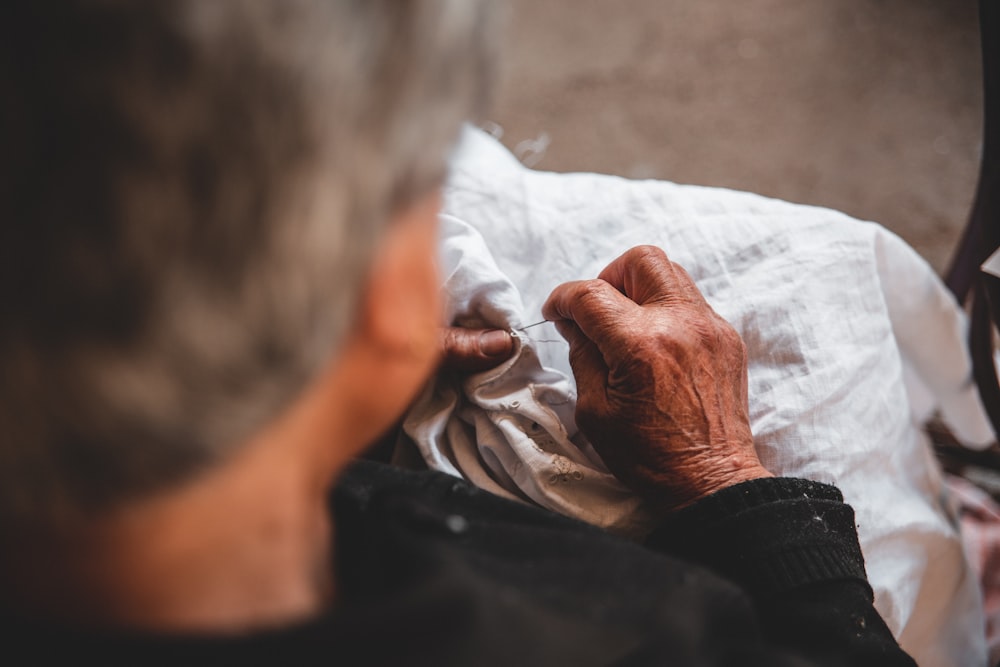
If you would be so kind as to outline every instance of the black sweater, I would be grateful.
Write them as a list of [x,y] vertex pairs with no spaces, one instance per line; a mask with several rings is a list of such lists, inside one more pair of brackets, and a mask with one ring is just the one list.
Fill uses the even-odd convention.
[[307,624],[239,637],[166,637],[78,634],[45,626],[8,622],[7,657],[16,643],[31,646],[33,661],[68,650],[110,663],[404,665],[837,665],[890,667],[915,664],[898,646],[872,605],[851,511],[834,487],[791,478],[757,480],[726,489],[678,513],[659,528],[642,547],[576,521],[491,495],[454,478],[437,473],[404,471],[373,462],[360,462],[347,472],[335,492],[337,607]]

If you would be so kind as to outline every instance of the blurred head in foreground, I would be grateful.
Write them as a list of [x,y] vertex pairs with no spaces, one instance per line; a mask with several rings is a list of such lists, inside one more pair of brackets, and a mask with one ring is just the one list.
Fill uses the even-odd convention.
[[448,155],[463,120],[477,113],[491,77],[485,2],[467,0],[284,0],[244,2],[22,1],[0,6],[0,298],[4,311],[0,342],[0,520],[3,532],[67,532],[210,480],[256,447],[284,438],[285,454],[314,470],[318,486],[393,421],[434,366],[439,303],[434,261],[437,206]]

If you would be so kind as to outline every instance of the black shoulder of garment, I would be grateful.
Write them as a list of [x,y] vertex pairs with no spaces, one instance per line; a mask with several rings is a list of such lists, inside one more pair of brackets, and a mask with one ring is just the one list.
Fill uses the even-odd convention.
[[458,665],[465,666],[518,665],[659,665],[707,667],[718,665],[814,665],[887,666],[915,664],[900,649],[872,605],[850,509],[835,488],[800,480],[778,479],[757,480],[722,491],[677,514],[660,526],[644,545],[623,540],[594,527],[523,503],[499,498],[446,474],[403,470],[363,460],[346,472],[331,497],[335,526],[336,606],[315,619],[290,627],[230,636],[202,635],[97,634],[17,619],[0,621],[7,657],[25,655],[6,664],[64,664],[66,657],[104,664]]
[[[362,461],[344,477],[335,496],[341,609],[371,607],[372,628],[385,633],[385,661],[406,654],[411,664],[582,665],[622,664],[719,665],[729,664],[912,665],[873,607],[851,510],[835,487],[804,480],[777,478],[757,480],[726,489],[672,516],[641,546],[580,522],[479,490],[462,480],[436,473],[407,471]],[[396,615],[379,615],[388,603]],[[387,618],[405,620],[390,627]]]

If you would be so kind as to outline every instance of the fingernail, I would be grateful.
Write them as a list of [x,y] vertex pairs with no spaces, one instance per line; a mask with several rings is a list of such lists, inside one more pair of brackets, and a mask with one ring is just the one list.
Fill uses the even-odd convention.
[[480,335],[479,342],[480,351],[486,356],[491,357],[496,357],[508,354],[511,348],[511,338],[509,333],[503,330],[494,330],[485,332]]

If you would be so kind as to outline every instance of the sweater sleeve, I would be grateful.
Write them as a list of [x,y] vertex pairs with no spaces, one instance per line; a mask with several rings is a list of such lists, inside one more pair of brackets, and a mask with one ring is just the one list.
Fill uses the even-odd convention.
[[675,514],[662,523],[647,540],[648,547],[703,565],[740,585],[753,599],[765,638],[774,645],[793,650],[816,664],[844,664],[864,666],[916,665],[903,651],[873,606],[873,594],[866,577],[852,510],[835,487],[805,480],[782,478],[768,478],[750,481],[724,489]]

